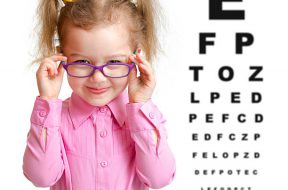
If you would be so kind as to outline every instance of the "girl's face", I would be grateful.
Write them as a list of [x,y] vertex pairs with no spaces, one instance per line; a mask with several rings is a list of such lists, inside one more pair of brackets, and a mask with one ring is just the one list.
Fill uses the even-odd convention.
[[[94,26],[91,30],[84,30],[69,23],[65,23],[64,40],[62,45],[63,53],[68,58],[68,62],[73,62],[81,60],[89,62],[91,64],[99,66],[111,61],[118,61],[127,63],[129,55],[133,54],[133,51],[130,46],[129,31],[121,23],[117,23],[108,25],[103,24]],[[77,78],[68,76],[68,82],[74,93],[75,93],[88,103],[95,106],[104,106],[116,97],[127,87],[128,77],[120,78],[107,78],[97,69],[92,77],[82,78]]]

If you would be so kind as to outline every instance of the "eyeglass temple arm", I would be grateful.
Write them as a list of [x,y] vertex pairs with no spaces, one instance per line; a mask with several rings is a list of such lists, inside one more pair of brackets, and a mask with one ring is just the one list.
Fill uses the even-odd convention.
[[[60,64],[62,64],[64,66],[65,65],[65,61],[61,61]],[[136,55],[137,51],[137,49],[132,53],[135,55]],[[61,53],[63,53],[62,48],[60,52]],[[131,63],[135,65],[135,62],[133,62]]]

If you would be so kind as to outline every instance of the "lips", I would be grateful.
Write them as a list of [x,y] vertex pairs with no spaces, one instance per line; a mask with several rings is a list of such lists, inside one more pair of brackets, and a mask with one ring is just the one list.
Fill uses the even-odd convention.
[[87,88],[91,93],[96,94],[100,94],[105,93],[108,89],[110,87],[104,88],[97,88],[87,87]]

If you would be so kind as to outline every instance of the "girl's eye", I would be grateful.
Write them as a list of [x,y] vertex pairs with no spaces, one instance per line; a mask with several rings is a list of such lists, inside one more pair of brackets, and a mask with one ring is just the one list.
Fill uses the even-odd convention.
[[74,62],[83,63],[90,64],[88,60],[78,60]]
[[108,63],[120,63],[122,61],[118,60],[112,60],[108,61]]

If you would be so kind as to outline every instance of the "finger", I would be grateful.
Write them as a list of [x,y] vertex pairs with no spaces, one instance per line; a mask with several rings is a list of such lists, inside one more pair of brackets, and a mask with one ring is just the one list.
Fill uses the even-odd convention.
[[39,75],[40,74],[42,73],[46,76],[53,76],[57,73],[56,70],[57,72],[57,67],[55,62],[54,62],[49,59],[44,59],[44,63],[42,63],[39,69],[39,73],[40,71]]
[[135,58],[137,61],[138,62],[147,66],[150,66],[151,68],[151,65],[148,61],[141,57],[140,53],[137,53]]
[[50,63],[53,68],[53,70],[51,70],[53,76],[59,75],[58,74],[58,67],[62,64],[58,64],[58,63],[54,61],[50,61],[49,63],[49,65]]
[[151,77],[149,76],[153,75],[153,70],[150,63],[141,57],[139,53],[137,53],[136,58],[135,56],[134,60],[138,66],[140,72],[140,76],[143,75],[141,76],[145,75],[147,77]]
[[[136,79],[137,77],[137,73],[136,64],[131,71],[128,77],[128,80],[131,81]],[[132,56],[130,56],[128,62],[131,62],[129,63],[134,62],[134,57]]]
[[141,50],[142,49],[138,49],[135,57],[135,55],[129,57],[131,61],[135,63],[138,67],[139,68],[140,76],[142,81],[146,81],[148,82],[154,81],[153,68],[152,70],[151,64],[140,56]]
[[148,67],[143,64],[139,64],[138,66],[140,73],[140,75],[143,75],[148,76],[152,74],[152,70]]
[[49,76],[53,76],[52,77],[57,75],[58,73],[57,68],[57,64],[54,62],[51,61],[47,63],[47,67],[49,75]]
[[63,54],[57,54],[50,57],[51,60],[56,62],[57,61],[67,61],[67,57],[62,55]]
[[128,64],[132,64],[133,61],[131,60],[135,60],[133,58],[134,55],[132,55],[128,57],[128,61],[127,62]]
[[[49,58],[54,62],[54,63],[56,67],[54,69],[53,76],[59,75],[57,74],[60,73],[62,75],[64,72],[62,67],[60,66],[62,65],[61,62],[64,61],[66,62],[67,61],[67,57],[65,55],[64,57],[62,53],[61,53],[54,55]],[[56,62],[59,62],[60,60],[60,64]]]
[[64,72],[64,68],[62,64],[59,64],[57,69],[58,73],[58,75],[63,76]]
[[151,71],[152,73],[153,68],[152,70],[152,65],[146,60],[142,57],[140,53],[141,53],[140,49],[137,54],[136,53],[135,59],[139,66],[140,65],[141,65],[146,68],[146,69]]
[[154,76],[152,70],[149,69],[142,64],[139,65],[140,76],[143,82],[153,82],[154,80]]
[[128,80],[131,81],[138,79],[137,78],[137,71],[136,66],[134,67],[133,68],[130,73],[128,77]]

